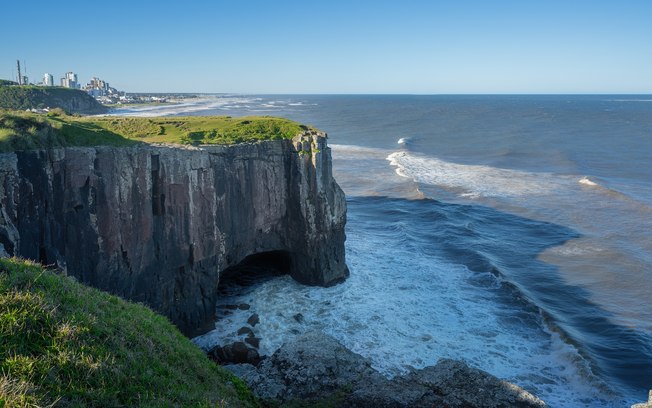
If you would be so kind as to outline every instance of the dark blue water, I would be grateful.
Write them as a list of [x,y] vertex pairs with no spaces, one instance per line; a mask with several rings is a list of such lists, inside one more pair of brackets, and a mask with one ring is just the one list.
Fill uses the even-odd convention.
[[[410,366],[421,367],[444,357],[458,358],[531,389],[554,406],[622,406],[646,399],[647,389],[652,387],[652,164],[652,96],[208,96],[190,104],[148,111],[157,114],[266,114],[289,117],[329,132],[335,175],[347,194],[349,207],[347,254],[353,276],[345,284],[329,289],[304,288],[284,278],[261,285],[248,299],[261,315],[262,347],[271,352],[291,334],[312,328],[326,330],[354,350],[370,357],[376,366],[390,376]],[[204,340],[216,341],[240,327],[236,316]],[[302,325],[292,320],[293,312],[306,316]]]

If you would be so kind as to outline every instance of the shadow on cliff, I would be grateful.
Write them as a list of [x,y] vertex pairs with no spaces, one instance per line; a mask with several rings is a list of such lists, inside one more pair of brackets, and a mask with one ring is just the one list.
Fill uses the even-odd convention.
[[50,119],[59,123],[60,127],[56,132],[63,137],[68,145],[77,146],[116,146],[120,147],[136,145],[142,143],[136,140],[129,139],[117,133],[110,131],[95,124],[80,121],[68,122],[55,117]]
[[518,302],[525,308],[540,310],[553,330],[557,330],[567,342],[573,343],[592,364],[594,370],[623,385],[634,393],[644,395],[652,384],[652,337],[635,329],[611,322],[611,313],[591,301],[591,294],[585,289],[567,284],[556,266],[539,261],[537,257],[546,249],[564,244],[568,240],[580,237],[578,232],[560,225],[528,219],[480,205],[449,204],[429,199],[413,200],[382,197],[347,197],[348,213],[347,231],[362,235],[364,230],[382,237],[386,236],[389,242],[396,242],[399,233],[407,251],[416,246],[427,254],[442,258],[454,263],[465,265],[469,270],[480,273],[490,272],[508,283],[511,301]]
[[254,285],[283,275],[291,275],[292,262],[290,252],[281,250],[256,253],[249,256],[237,264],[224,270],[220,274],[220,279],[218,287],[218,292],[220,296],[232,296],[236,294],[241,294],[245,292]]

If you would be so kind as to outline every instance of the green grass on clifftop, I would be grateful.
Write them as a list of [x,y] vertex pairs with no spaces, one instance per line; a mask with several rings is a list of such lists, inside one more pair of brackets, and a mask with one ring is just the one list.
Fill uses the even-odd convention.
[[127,302],[103,292],[81,285],[71,278],[58,275],[32,263],[13,259],[0,259],[0,407],[60,406],[65,407],[180,407],[209,406],[247,407],[257,405],[252,395],[243,383],[212,362],[165,318],[140,305]]
[[99,145],[122,146],[134,145],[138,143],[166,143],[196,145],[203,144],[228,144],[292,138],[309,128],[287,119],[270,117],[250,117],[234,118],[226,116],[198,117],[154,117],[150,118],[116,117],[80,117],[67,115],[62,112],[52,112],[46,116],[27,112],[0,110],[0,152],[69,146],[95,146]]

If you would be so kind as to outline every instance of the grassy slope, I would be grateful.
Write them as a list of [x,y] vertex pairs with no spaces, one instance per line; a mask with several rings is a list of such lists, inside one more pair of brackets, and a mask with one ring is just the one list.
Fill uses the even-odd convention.
[[98,145],[129,146],[140,142],[153,143],[204,144],[227,144],[275,139],[291,138],[308,128],[295,122],[286,119],[269,117],[246,117],[242,118],[220,117],[172,117],[150,118],[110,117],[75,117],[60,113],[47,116],[24,112],[12,111],[0,111],[0,152],[67,146],[94,146]]
[[0,259],[0,407],[42,406],[53,403],[57,406],[109,407],[114,406],[164,407],[169,406],[257,406],[254,398],[243,383],[212,362],[165,318],[140,305],[127,302],[103,292],[81,285],[71,278],[57,275],[34,264],[13,259]]
[[[72,111],[83,111],[87,113],[102,113],[107,111],[107,108],[103,106],[85,91],[60,87],[48,87],[28,85],[18,86],[4,86],[7,84],[0,84],[0,108],[22,110],[34,108],[57,107],[68,109]],[[83,105],[83,109],[73,107]],[[76,104],[71,101],[76,100]]]

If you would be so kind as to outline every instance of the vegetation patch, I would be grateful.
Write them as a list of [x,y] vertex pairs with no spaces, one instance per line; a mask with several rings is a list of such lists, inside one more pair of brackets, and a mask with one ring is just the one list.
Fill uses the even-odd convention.
[[55,132],[50,123],[45,117],[31,114],[25,114],[20,112],[14,113],[4,113],[0,112],[0,151],[26,150],[62,146],[66,144],[65,140],[59,133]]
[[47,115],[18,111],[0,110],[0,152],[70,146],[96,146],[100,145],[119,146],[128,146],[140,143],[163,143],[197,145],[206,144],[229,144],[270,140],[290,139],[305,131],[307,127],[283,118],[267,117],[252,117],[234,118],[226,116],[198,117],[158,117],[154,118],[114,117],[105,116],[97,117],[84,117],[68,115],[61,110],[54,109]]
[[79,119],[82,121],[90,121],[99,126],[128,138],[132,139],[137,138],[146,142],[161,143],[172,143],[197,145],[202,144],[228,144],[266,140],[276,140],[292,138],[303,132],[305,127],[287,119],[266,116],[262,117],[249,117],[235,118],[224,116],[214,116],[210,117],[160,117],[152,118],[96,117]]
[[94,113],[104,113],[108,111],[108,108],[104,107],[85,91],[74,89],[59,87],[50,87],[27,85],[12,85],[7,81],[0,83],[0,108],[20,110],[51,108],[62,108],[69,112]]
[[13,259],[0,259],[0,407],[25,407],[42,406],[81,407],[133,406],[146,407],[199,406],[242,407],[258,406],[256,399],[241,381],[213,363],[166,319],[142,305],[130,303],[101,291],[79,284],[74,279],[56,274],[30,262]]

